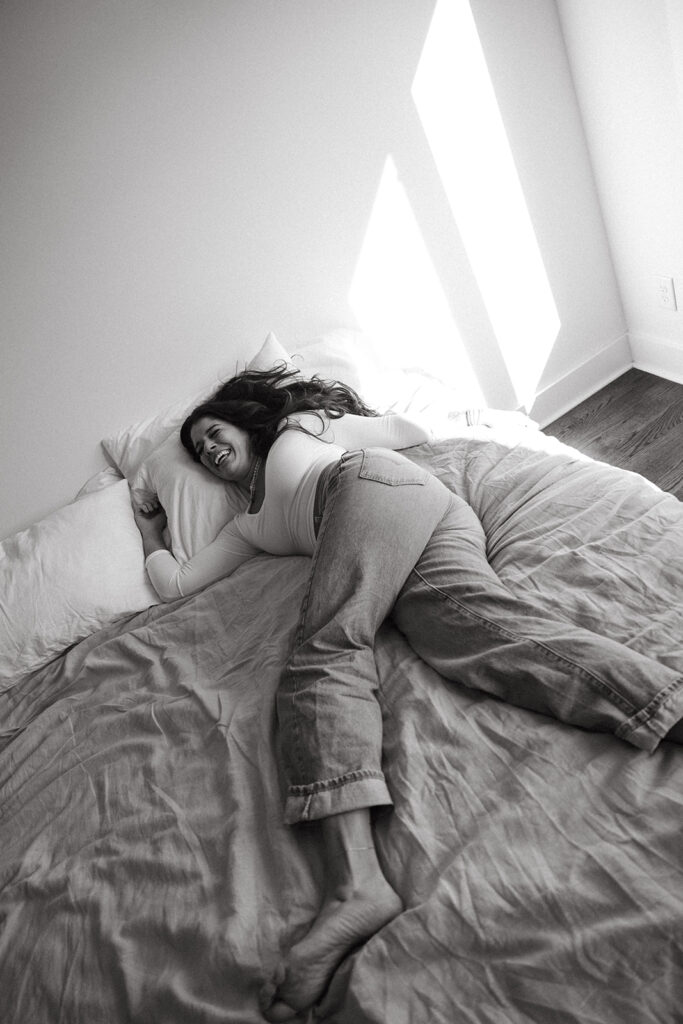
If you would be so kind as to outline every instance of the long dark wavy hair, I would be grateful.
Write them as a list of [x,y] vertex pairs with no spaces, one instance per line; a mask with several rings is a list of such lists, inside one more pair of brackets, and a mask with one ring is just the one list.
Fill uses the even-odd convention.
[[[377,416],[377,412],[366,405],[354,389],[338,381],[327,381],[317,377],[303,378],[296,369],[290,369],[284,364],[265,371],[245,370],[223,383],[209,400],[195,408],[184,421],[180,433],[181,442],[195,461],[200,461],[190,437],[192,428],[202,417],[212,417],[229,423],[244,430],[249,434],[254,454],[265,457],[274,441],[283,429],[282,420],[292,414],[307,411],[322,413],[333,419],[348,413],[363,416]],[[304,427],[295,427],[309,433]]]

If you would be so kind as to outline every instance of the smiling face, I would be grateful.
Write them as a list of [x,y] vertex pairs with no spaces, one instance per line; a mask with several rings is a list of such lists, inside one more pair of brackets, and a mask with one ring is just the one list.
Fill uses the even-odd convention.
[[190,434],[194,449],[201,463],[213,474],[226,481],[247,485],[254,463],[254,457],[248,433],[242,429],[215,417],[206,416],[201,418],[192,426]]

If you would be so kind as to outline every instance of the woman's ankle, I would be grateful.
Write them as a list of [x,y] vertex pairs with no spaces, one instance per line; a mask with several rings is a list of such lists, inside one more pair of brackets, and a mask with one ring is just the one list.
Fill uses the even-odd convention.
[[378,878],[385,882],[377,856],[369,809],[363,808],[325,818],[322,823],[328,873],[328,892],[336,898],[344,899],[374,883]]

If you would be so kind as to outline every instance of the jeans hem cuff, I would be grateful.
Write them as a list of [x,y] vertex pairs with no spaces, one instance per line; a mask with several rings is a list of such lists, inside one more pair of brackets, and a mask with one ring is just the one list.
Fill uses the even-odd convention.
[[654,752],[661,740],[665,738],[668,732],[683,716],[683,678],[680,678],[659,693],[649,704],[623,723],[615,732],[618,737],[650,753]]
[[289,792],[286,799],[284,815],[284,823],[290,825],[300,822],[316,820],[353,810],[380,805],[389,805],[393,803],[384,779],[375,778],[353,779],[333,788],[305,794]]

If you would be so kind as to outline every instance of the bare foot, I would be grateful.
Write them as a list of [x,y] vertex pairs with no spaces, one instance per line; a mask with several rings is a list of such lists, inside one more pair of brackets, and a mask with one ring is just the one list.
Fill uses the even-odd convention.
[[351,949],[369,938],[402,911],[402,901],[383,876],[381,880],[361,885],[344,898],[331,898],[324,905],[319,915],[304,938],[291,948],[275,990],[273,985],[265,986],[261,994],[261,1008],[265,1018],[270,1022],[289,1021],[312,1006],[321,998],[337,966]]

